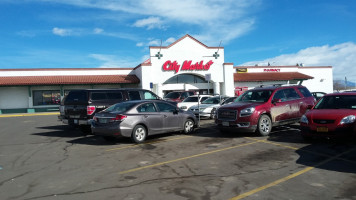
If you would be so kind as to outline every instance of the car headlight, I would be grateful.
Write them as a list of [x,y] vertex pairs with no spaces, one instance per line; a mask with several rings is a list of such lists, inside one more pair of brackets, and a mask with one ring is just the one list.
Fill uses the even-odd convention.
[[249,116],[249,115],[253,114],[254,110],[255,112],[255,107],[248,107],[250,108],[246,108],[240,111],[240,116],[242,117]]
[[303,115],[300,120],[300,123],[303,123],[308,124],[308,120],[306,116],[304,115]]
[[355,122],[356,117],[354,116],[356,115],[351,115],[344,117],[340,122],[340,124],[349,124]]

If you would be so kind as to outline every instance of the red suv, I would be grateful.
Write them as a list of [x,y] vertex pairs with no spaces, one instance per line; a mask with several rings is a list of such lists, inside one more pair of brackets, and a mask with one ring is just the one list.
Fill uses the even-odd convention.
[[273,126],[283,125],[298,122],[303,114],[308,110],[312,108],[315,103],[315,99],[306,87],[299,85],[293,86],[271,86],[267,87],[261,86],[247,91],[237,98],[234,103],[222,106],[217,110],[217,114],[215,122],[220,131],[231,130],[249,132],[256,132],[263,136],[267,136],[271,131]]

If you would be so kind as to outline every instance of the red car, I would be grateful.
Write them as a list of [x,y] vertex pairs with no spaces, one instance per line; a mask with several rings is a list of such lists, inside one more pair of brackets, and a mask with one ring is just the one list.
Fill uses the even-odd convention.
[[294,123],[299,121],[301,116],[309,109],[313,107],[315,103],[315,99],[306,87],[300,85],[288,86],[277,86],[267,87],[264,86],[249,90],[245,92],[232,103],[221,107],[217,109],[215,122],[218,129],[222,132],[226,131],[243,132],[257,132],[262,136],[266,136],[270,134],[272,127],[282,125]]
[[343,93],[334,93],[323,96],[311,110],[301,117],[300,121],[301,135],[306,139],[310,139],[314,137],[334,137],[352,135],[356,136],[356,92],[347,92]]

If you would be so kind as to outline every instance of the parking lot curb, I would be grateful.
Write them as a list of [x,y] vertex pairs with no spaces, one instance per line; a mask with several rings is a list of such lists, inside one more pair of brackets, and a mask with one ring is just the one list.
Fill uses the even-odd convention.
[[15,117],[31,116],[38,116],[53,115],[59,115],[59,112],[46,112],[42,113],[30,113],[14,114],[2,114],[1,113],[0,118]]

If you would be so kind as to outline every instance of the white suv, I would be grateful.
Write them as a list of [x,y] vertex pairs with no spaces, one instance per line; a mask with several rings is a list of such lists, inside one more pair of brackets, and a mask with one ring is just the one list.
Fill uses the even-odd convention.
[[[185,99],[177,105],[178,107],[179,108],[185,111],[187,111],[190,107],[198,104],[198,95],[193,95],[191,96],[190,96]],[[205,100],[213,96],[209,95],[199,95],[199,101],[200,103]]]

